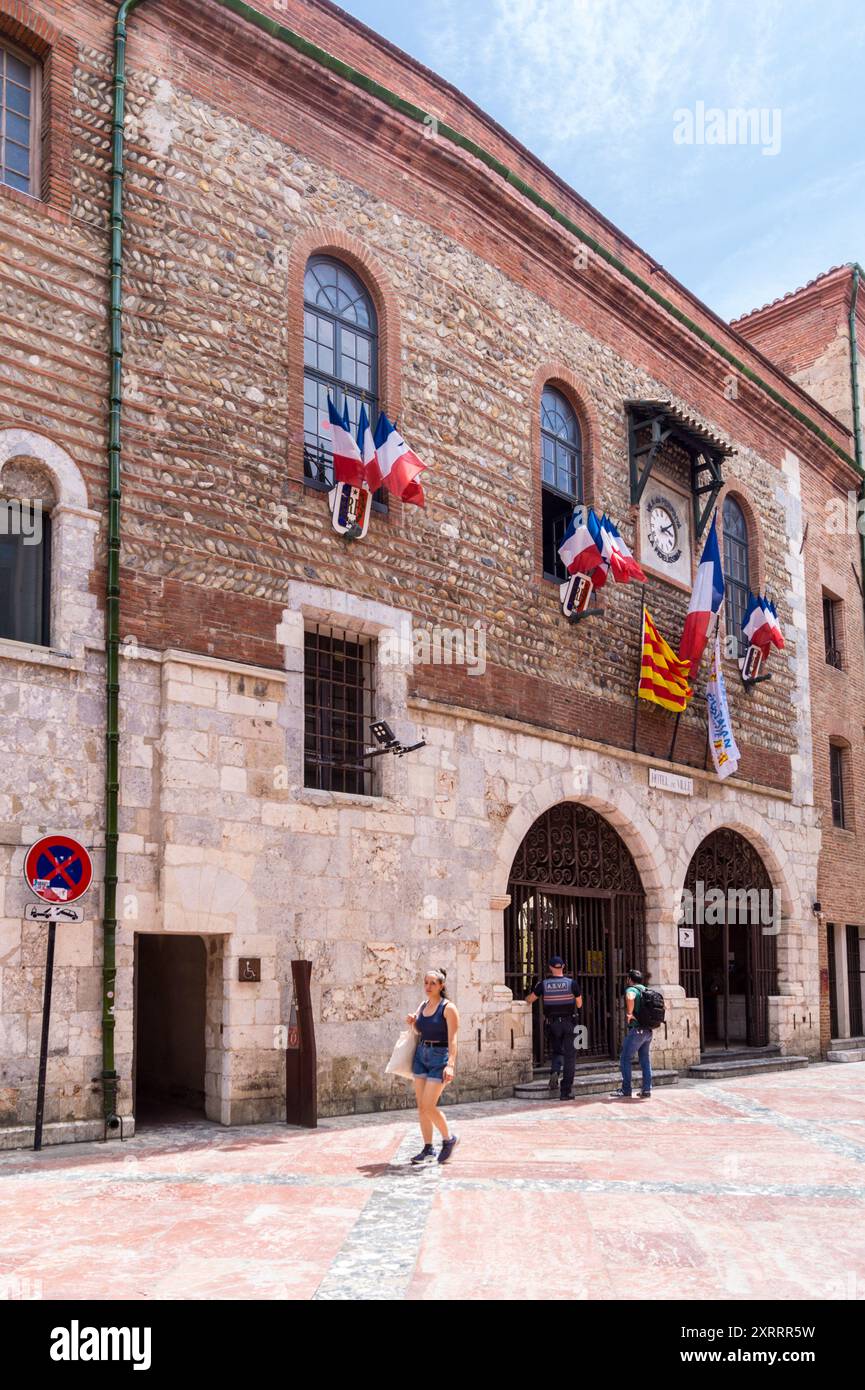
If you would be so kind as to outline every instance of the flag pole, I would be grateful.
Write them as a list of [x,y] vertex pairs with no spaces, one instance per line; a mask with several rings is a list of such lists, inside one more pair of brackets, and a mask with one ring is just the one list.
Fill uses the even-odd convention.
[[673,734],[668,759],[668,761],[672,762],[674,757],[674,753],[678,731],[681,713],[677,713],[675,719]]
[[635,689],[633,715],[631,751],[636,753],[637,739],[637,727],[639,702],[640,677],[642,666],[642,656],[645,638],[645,584],[641,588],[641,630],[638,661],[638,677]]

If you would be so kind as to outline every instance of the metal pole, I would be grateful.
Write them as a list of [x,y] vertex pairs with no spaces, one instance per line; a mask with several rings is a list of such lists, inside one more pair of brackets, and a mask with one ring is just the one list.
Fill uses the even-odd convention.
[[34,1137],[34,1151],[41,1151],[46,1084],[47,1062],[49,1042],[50,1016],[55,945],[56,923],[52,920],[49,925],[44,988],[42,1023]]
[[641,633],[638,660],[638,675],[635,690],[633,716],[631,751],[635,753],[637,742],[637,723],[638,719],[640,679],[645,632],[645,584],[641,588]]
[[675,720],[673,734],[668,759],[671,763],[673,760],[681,713],[677,713]]

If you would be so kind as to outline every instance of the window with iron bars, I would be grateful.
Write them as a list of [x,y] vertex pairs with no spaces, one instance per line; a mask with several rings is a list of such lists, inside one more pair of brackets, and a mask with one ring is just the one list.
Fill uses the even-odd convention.
[[365,744],[369,741],[369,727],[374,716],[375,682],[374,648],[371,641],[357,634],[333,627],[318,624],[305,630],[304,680],[305,700],[304,785],[311,788],[366,795],[378,795],[377,772],[363,756]]
[[835,599],[830,595],[823,593],[823,618],[824,626],[825,658],[827,663],[839,669],[843,668],[842,654],[840,641],[841,623],[840,601]]
[[830,770],[832,821],[835,828],[847,828],[847,808],[845,804],[845,753],[842,746],[835,744],[830,744]]

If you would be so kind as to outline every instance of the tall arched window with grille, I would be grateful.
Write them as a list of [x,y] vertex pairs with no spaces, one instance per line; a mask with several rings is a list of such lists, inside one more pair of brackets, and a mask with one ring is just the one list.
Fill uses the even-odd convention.
[[564,395],[553,386],[547,385],[543,390],[540,409],[543,573],[545,578],[562,582],[567,576],[557,552],[575,504],[582,501],[582,443],[580,426],[576,413]]
[[726,626],[727,636],[736,639],[740,656],[744,652],[745,640],[742,631],[742,623],[747,606],[751,582],[748,529],[743,509],[734,497],[728,496],[723,503],[723,554],[725,589]]
[[321,426],[327,418],[327,398],[329,393],[340,413],[347,400],[350,421],[356,430],[361,403],[364,402],[373,430],[378,416],[378,320],[371,296],[357,275],[339,260],[315,254],[307,263],[304,282],[304,473],[310,484],[331,487],[333,483],[332,444],[329,432]]

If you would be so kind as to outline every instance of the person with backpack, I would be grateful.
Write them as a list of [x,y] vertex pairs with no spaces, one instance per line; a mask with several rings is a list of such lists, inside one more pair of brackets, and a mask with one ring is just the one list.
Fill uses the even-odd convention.
[[642,1088],[639,1094],[640,1099],[650,1099],[652,1088],[652,1074],[650,1052],[654,1028],[658,1027],[664,1020],[665,1009],[663,997],[658,991],[647,989],[643,982],[643,975],[638,969],[630,969],[627,975],[628,983],[625,990],[626,1028],[620,1055],[622,1087],[611,1094],[610,1099],[630,1099],[632,1095],[632,1066],[635,1056],[639,1057],[642,1077]]
[[575,1069],[575,1038],[576,1010],[582,1009],[582,996],[576,978],[564,974],[565,962],[561,956],[555,955],[549,959],[547,976],[535,984],[526,999],[532,1005],[538,997],[543,1000],[545,1034],[551,1054],[550,1091],[560,1088],[560,1100],[571,1100]]

